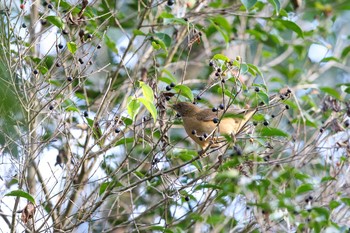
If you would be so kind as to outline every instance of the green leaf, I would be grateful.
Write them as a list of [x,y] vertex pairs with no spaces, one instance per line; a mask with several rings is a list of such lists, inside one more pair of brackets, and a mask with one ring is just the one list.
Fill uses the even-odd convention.
[[75,42],[68,42],[67,45],[68,50],[74,55],[77,50],[77,46]]
[[257,93],[258,96],[260,100],[261,100],[265,103],[264,104],[268,105],[269,103],[269,97],[265,92],[261,91]]
[[308,183],[304,184],[303,184],[298,187],[296,191],[296,195],[298,195],[314,190],[313,185]]
[[154,120],[154,122],[156,122],[157,116],[157,110],[154,104],[150,101],[145,98],[138,98],[138,99],[147,109],[151,114]]
[[341,100],[341,97],[338,91],[332,88],[327,86],[328,87],[320,87],[320,90],[339,100]]
[[130,138],[132,137],[128,138],[123,138],[116,142],[115,146],[124,145],[129,144],[134,142],[134,138]]
[[228,57],[222,54],[215,54],[213,57],[213,59],[217,60],[221,60],[227,62],[231,61],[230,60]]
[[321,179],[321,183],[324,182],[333,181],[337,180],[333,177],[331,176],[326,176]]
[[138,100],[138,99],[130,97],[129,98],[129,102],[127,107],[127,111],[132,120],[134,121],[136,116],[137,115],[140,108],[140,104]]
[[265,128],[262,128],[260,132],[261,136],[265,136],[270,137],[270,136],[277,137],[288,137],[289,135],[285,132],[277,128],[267,127],[263,127]]
[[336,208],[341,205],[338,201],[332,200],[331,200],[329,204],[330,209],[332,209],[332,210]]
[[193,94],[190,88],[184,85],[181,84],[174,86],[174,90],[181,95],[182,95],[186,97],[193,102],[194,99]]
[[26,199],[32,203],[35,204],[35,200],[33,196],[28,193],[21,190],[13,190],[15,191],[11,191],[11,192],[6,194],[5,196],[9,196],[22,197]]
[[143,97],[144,95],[145,99],[153,103],[154,101],[154,94],[152,88],[147,84],[143,82],[140,82],[140,86],[141,86],[143,93]]
[[105,182],[103,183],[102,183],[100,187],[99,194],[100,196],[104,193],[106,189],[111,183],[112,182]]
[[244,5],[247,10],[248,10],[254,6],[256,4],[257,0],[241,0],[242,4]]
[[248,63],[247,66],[249,67],[248,72],[254,76],[256,76],[256,74],[257,74],[262,77],[263,77],[263,73],[261,72],[259,68],[252,64]]
[[170,36],[168,34],[162,33],[155,33],[155,34],[159,39],[163,41],[167,48],[168,47],[171,45],[171,41],[172,41]]
[[60,17],[56,16],[47,16],[46,19],[47,21],[61,29],[64,29],[64,24],[63,20]]
[[167,56],[168,51],[167,53],[167,49],[166,45],[161,39],[157,38],[153,38],[151,39],[152,43],[152,47],[156,50],[163,49],[165,52]]
[[350,50],[350,45],[346,47],[345,47],[342,52],[341,55],[341,59],[347,58],[345,57],[349,54]]
[[328,57],[326,57],[321,60],[320,63],[325,62],[333,61],[341,63],[339,62],[341,61],[337,58],[332,56]]
[[161,18],[174,18],[174,15],[170,13],[166,12],[162,12],[159,16]]
[[147,35],[143,32],[137,29],[134,29],[133,32],[134,35],[137,36],[145,36]]
[[348,206],[350,206],[350,198],[341,198],[341,201]]
[[70,112],[80,112],[79,109],[74,106],[69,106],[65,108],[65,111]]
[[240,66],[240,72],[242,75],[247,73],[248,71],[248,67],[246,63],[242,63]]
[[174,76],[169,70],[165,69],[164,68],[161,72],[166,74],[166,76],[161,76],[163,77],[158,78],[159,80],[164,82],[168,84],[173,83],[177,83],[177,79]]
[[110,50],[117,54],[119,53],[119,52],[116,46],[116,43],[106,35],[105,36],[105,43]]
[[280,1],[278,0],[268,0],[269,3],[274,6],[275,11],[277,15],[279,14],[281,7]]
[[88,118],[86,118],[88,124],[90,128],[92,128],[94,123],[94,121],[92,119]]
[[303,32],[299,26],[295,23],[291,21],[287,20],[279,20],[277,21],[281,23],[288,29],[290,29],[294,31],[299,37],[304,38],[304,36]]

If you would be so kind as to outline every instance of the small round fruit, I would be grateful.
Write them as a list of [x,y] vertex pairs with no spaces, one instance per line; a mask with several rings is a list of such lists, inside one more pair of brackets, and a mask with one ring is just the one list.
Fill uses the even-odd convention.
[[219,119],[218,118],[214,118],[213,121],[215,124],[219,123]]
[[259,87],[255,87],[255,92],[259,92],[260,91]]
[[170,6],[174,5],[175,1],[173,0],[168,0],[167,3],[168,6]]
[[169,91],[172,89],[171,86],[167,85],[169,86],[166,86],[166,90]]

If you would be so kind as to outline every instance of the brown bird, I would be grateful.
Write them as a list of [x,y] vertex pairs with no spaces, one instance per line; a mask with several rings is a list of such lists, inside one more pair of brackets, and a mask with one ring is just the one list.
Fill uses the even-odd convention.
[[208,146],[212,147],[217,146],[217,143],[222,141],[225,139],[222,137],[217,137],[217,134],[222,135],[230,135],[234,136],[238,134],[243,131],[247,123],[255,113],[258,110],[254,109],[233,109],[225,112],[221,110],[222,111],[216,111],[216,109],[202,109],[195,105],[191,103],[183,102],[178,103],[171,106],[171,107],[180,114],[183,120],[183,124],[186,131],[189,137],[193,139],[196,143],[200,145],[203,150],[207,150]]

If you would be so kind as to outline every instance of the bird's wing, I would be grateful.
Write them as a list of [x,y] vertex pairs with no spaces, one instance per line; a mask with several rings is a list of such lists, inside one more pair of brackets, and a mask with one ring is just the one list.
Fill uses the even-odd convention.
[[[202,121],[213,121],[214,118],[221,118],[223,111],[215,112],[214,112],[210,109],[203,109],[205,110],[201,110],[196,116],[197,116],[197,120]],[[249,111],[250,110],[242,109],[231,109],[228,111],[226,111],[224,117],[227,118],[242,118],[242,120],[245,116],[245,113]]]
[[217,112],[214,112],[210,109],[204,109],[202,110],[196,114],[196,117],[198,121],[213,121],[214,118],[220,118],[221,114]]

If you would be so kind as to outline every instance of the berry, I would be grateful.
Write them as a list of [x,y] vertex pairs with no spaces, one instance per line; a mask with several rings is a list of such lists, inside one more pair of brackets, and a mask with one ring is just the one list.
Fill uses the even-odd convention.
[[84,64],[84,62],[82,58],[79,58],[78,60],[80,64]]
[[49,110],[53,110],[54,108],[51,104],[49,107]]
[[253,124],[255,126],[259,125],[258,124],[258,123],[254,121]]
[[219,67],[217,70],[218,74],[219,73],[222,71]]
[[60,43],[59,45],[58,43],[58,48],[61,49],[63,49],[64,46]]
[[263,124],[265,125],[263,126],[268,126],[269,124],[269,122],[265,120]]
[[168,6],[171,6],[175,3],[174,0],[168,0],[167,3]]
[[60,67],[61,65],[58,61],[55,65],[56,67]]
[[90,33],[88,35],[87,33],[87,38],[90,39],[94,36]]
[[165,98],[168,102],[171,98],[170,96],[166,96]]
[[52,4],[48,4],[47,6],[49,9],[53,9],[53,5]]
[[61,32],[66,35],[69,34],[68,30],[65,29]]
[[84,111],[83,115],[85,116],[83,117],[88,117],[88,112],[86,111]]
[[210,65],[211,67],[215,65],[214,64],[211,60],[209,63],[209,67]]
[[216,125],[219,121],[219,119],[218,118],[214,118],[213,121]]
[[36,75],[38,74],[38,70],[34,69],[36,70],[33,70],[33,74]]
[[169,91],[172,89],[171,86],[167,85],[169,86],[166,86],[166,90]]
[[48,22],[44,19],[41,19],[40,22],[42,25],[46,25],[47,23]]
[[20,4],[20,9],[24,10],[25,6],[25,4]]
[[320,133],[323,133],[324,131],[324,127],[321,127],[320,129]]
[[282,95],[280,95],[280,99],[283,100],[286,98]]
[[287,94],[290,94],[292,92],[288,87],[287,92]]
[[71,82],[73,80],[72,77],[68,76],[70,77],[67,77],[67,81]]
[[241,156],[242,155],[242,151],[238,146],[234,146],[233,148],[235,152],[235,155]]
[[288,111],[289,107],[290,109],[289,105],[285,105],[285,107]]
[[219,77],[217,76],[219,76],[221,75],[217,72],[216,71],[215,76]]
[[102,46],[99,44],[97,45],[97,49],[101,49]]
[[344,125],[346,128],[349,127],[350,123],[350,120],[349,119],[345,121],[344,124]]
[[22,28],[26,28],[27,27],[25,23],[22,23],[21,27],[22,25]]
[[90,60],[88,63],[88,65],[92,65],[94,63]]
[[205,138],[209,137],[208,136],[208,134],[204,133],[203,136]]
[[215,107],[213,107],[212,110],[213,112],[217,112],[219,110]]
[[221,82],[224,83],[227,81],[224,79],[222,79]]
[[185,199],[187,202],[190,200],[189,196],[186,196]]
[[270,156],[266,155],[268,156],[264,156],[263,159],[265,162],[269,160],[270,158]]
[[120,128],[116,128],[115,131],[115,133],[120,133],[121,129],[120,131]]
[[259,87],[255,87],[255,92],[259,92],[260,91]]
[[219,107],[222,111],[224,108],[224,104],[220,104]]
[[191,134],[192,133],[194,136],[196,134],[196,130],[192,130]]
[[200,141],[203,141],[204,140],[203,136],[200,136],[198,137]]
[[175,85],[174,83],[170,83],[170,87],[172,88],[176,86]]
[[182,116],[178,113],[177,112],[176,117],[180,118],[178,117],[180,117]]
[[197,96],[196,97],[197,100],[201,100],[201,98],[199,95]]

